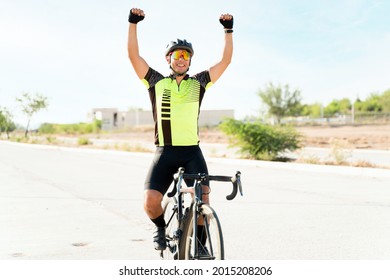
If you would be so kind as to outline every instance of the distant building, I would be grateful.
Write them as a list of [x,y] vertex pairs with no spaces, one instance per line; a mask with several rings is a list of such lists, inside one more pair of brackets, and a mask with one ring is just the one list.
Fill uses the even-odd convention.
[[[120,111],[116,108],[93,108],[89,114],[88,112],[88,118],[90,122],[96,119],[102,121],[102,130],[112,130],[130,128],[140,126],[151,125],[155,124],[154,123],[151,110],[134,109],[127,111]],[[226,117],[230,118],[234,118],[234,110],[201,110],[199,118],[199,127],[210,126],[214,126],[219,124]]]

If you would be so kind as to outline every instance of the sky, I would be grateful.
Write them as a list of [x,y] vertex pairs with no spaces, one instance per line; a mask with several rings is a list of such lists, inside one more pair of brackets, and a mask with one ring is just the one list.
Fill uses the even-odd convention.
[[87,121],[87,113],[93,108],[112,107],[125,111],[131,108],[151,109],[146,89],[133,70],[127,56],[128,13],[131,7],[142,8],[147,16],[138,26],[140,53],[151,67],[166,75],[170,72],[164,57],[164,51],[168,42],[177,38],[186,39],[193,44],[195,52],[189,73],[194,74],[207,69],[221,58],[224,38],[223,29],[218,20],[222,12],[234,15],[234,52],[232,62],[224,74],[206,93],[201,109],[234,109],[237,118],[258,115],[262,107],[258,91],[264,89],[269,82],[300,90],[303,104],[319,102],[325,105],[335,99],[348,98],[352,100],[359,98],[363,99],[375,92],[382,92],[390,88],[390,16],[390,1],[380,0],[296,0],[227,0],[167,1],[145,0],[134,1],[70,0],[0,0],[0,106],[6,107],[13,113],[15,121],[23,125],[27,120],[14,100],[25,92],[32,94],[38,93],[48,97],[49,108],[34,115],[32,126],[45,122],[56,123],[74,123]]

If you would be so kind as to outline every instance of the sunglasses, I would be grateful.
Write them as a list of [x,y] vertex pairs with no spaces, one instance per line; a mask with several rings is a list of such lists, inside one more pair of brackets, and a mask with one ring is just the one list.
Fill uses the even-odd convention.
[[172,58],[176,60],[180,59],[181,56],[184,60],[188,61],[191,57],[191,53],[185,50],[176,50],[171,53]]

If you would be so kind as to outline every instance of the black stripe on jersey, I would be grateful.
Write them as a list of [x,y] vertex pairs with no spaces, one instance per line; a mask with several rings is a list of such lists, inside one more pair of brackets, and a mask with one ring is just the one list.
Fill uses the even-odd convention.
[[172,145],[171,123],[171,91],[168,89],[164,89],[161,105],[161,121],[163,136],[164,141],[164,145]]
[[172,144],[171,126],[171,122],[169,118],[169,120],[162,119],[164,120],[161,120],[162,130],[163,132],[164,146],[171,146]]

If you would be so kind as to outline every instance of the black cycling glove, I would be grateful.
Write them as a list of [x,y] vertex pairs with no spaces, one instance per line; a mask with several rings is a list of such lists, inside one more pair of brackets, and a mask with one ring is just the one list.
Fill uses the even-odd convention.
[[130,10],[130,12],[128,20],[131,23],[136,24],[140,21],[141,21],[146,17],[144,16],[143,16],[135,14]]
[[220,23],[224,26],[225,29],[232,29],[233,27],[233,16],[232,19],[228,20],[224,20],[221,18],[219,19]]

